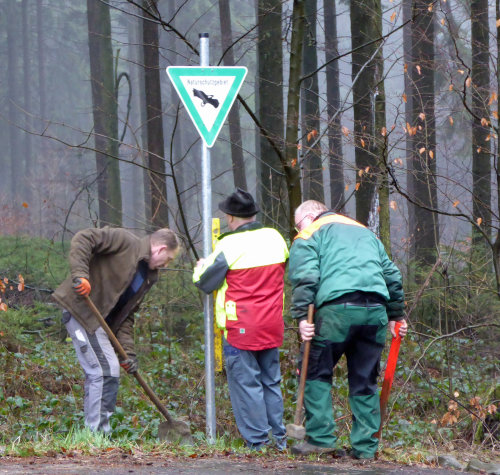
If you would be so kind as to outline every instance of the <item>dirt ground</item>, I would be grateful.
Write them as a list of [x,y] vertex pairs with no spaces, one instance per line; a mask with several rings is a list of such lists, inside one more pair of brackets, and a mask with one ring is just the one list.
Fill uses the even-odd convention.
[[63,455],[58,454],[53,457],[30,457],[24,458],[0,457],[0,474],[18,475],[35,474],[60,475],[83,475],[162,474],[277,474],[283,473],[312,475],[321,474],[379,475],[390,474],[412,475],[417,474],[440,475],[457,475],[457,471],[421,466],[404,466],[386,462],[377,461],[362,465],[353,460],[341,461],[329,458],[296,460],[283,456],[268,458],[252,455],[241,456],[227,455],[180,457],[175,458],[158,455],[139,456],[122,453],[111,453],[98,456],[77,456],[70,453]]

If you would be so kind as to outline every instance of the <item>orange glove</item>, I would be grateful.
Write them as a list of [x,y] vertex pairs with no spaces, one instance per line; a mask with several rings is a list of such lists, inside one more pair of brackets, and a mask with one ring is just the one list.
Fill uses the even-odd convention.
[[120,362],[120,366],[129,374],[136,373],[138,369],[138,363],[137,358],[133,357],[129,357],[129,358],[125,360]]
[[90,295],[91,290],[91,286],[89,281],[85,278],[75,278],[74,281],[73,287],[76,293],[82,296],[87,297]]

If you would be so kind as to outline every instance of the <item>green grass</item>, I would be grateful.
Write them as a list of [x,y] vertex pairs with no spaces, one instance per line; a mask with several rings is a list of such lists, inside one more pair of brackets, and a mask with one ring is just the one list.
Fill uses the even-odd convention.
[[0,236],[0,277],[7,277],[12,280],[16,280],[20,273],[25,281],[26,285],[31,285],[36,287],[53,289],[61,282],[68,272],[68,265],[65,256],[68,250],[69,242],[65,246],[60,242],[54,242],[46,239],[23,236]]

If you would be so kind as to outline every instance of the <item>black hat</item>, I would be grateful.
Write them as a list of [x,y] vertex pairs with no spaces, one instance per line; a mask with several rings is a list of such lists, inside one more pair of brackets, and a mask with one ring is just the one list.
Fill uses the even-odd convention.
[[251,194],[244,190],[237,188],[235,192],[228,196],[226,199],[219,203],[219,209],[225,213],[232,216],[245,218],[253,216],[259,212],[259,209],[254,200]]

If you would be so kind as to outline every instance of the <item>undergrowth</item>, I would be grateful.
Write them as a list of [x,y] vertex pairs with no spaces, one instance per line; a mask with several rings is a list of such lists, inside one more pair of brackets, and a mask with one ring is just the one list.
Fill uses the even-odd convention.
[[[215,373],[217,440],[212,446],[206,440],[203,314],[200,297],[191,282],[190,264],[179,259],[172,269],[163,272],[159,283],[146,298],[136,318],[136,340],[141,372],[174,417],[189,421],[195,442],[194,447],[174,447],[157,441],[158,426],[164,420],[132,378],[122,375],[116,411],[112,418],[112,433],[110,438],[88,432],[83,425],[83,376],[71,343],[60,320],[60,311],[38,288],[54,288],[64,276],[67,268],[62,248],[41,240],[29,245],[21,239],[0,237],[0,248],[26,254],[11,262],[7,257],[0,258],[0,277],[23,275],[28,289],[21,292],[11,289],[12,304],[6,312],[0,312],[0,423],[0,455],[42,455],[53,452],[77,451],[86,455],[114,449],[155,453],[159,450],[185,455],[210,451],[246,451],[235,425],[224,373]],[[454,452],[463,457],[467,453],[484,453],[489,457],[499,449],[499,421],[497,408],[500,400],[500,378],[496,327],[473,325],[479,323],[498,322],[498,304],[494,302],[474,307],[459,289],[458,276],[444,308],[442,283],[438,277],[429,289],[412,318],[412,330],[402,345],[380,449],[383,458],[408,462],[424,461],[428,453]],[[293,421],[297,387],[296,360],[300,347],[295,324],[285,316],[285,342],[281,350],[282,388],[285,407],[285,423]],[[332,398],[340,446],[349,447],[350,418],[345,359],[335,369]],[[410,286],[407,295],[410,300],[416,293]],[[389,339],[381,362],[387,359]],[[432,320],[423,315],[432,309]],[[473,317],[476,310],[483,318]]]

